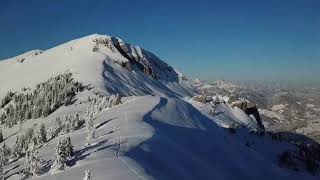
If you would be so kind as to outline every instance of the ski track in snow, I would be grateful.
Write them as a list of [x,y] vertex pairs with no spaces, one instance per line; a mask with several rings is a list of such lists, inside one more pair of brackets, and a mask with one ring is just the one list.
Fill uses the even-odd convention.
[[[116,158],[120,160],[128,169],[141,179],[144,180],[148,180],[145,178],[141,175],[132,167],[123,159],[119,156],[119,153],[121,149],[121,136],[119,132],[118,139],[119,139],[118,144],[118,148],[116,152]],[[125,119],[124,117],[125,123],[125,128],[127,131],[127,117],[125,112],[124,116],[125,114]],[[128,141],[124,141],[125,144]]]

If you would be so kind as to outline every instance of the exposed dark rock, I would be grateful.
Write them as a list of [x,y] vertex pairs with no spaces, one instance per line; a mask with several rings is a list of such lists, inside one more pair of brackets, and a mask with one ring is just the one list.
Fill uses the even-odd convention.
[[262,121],[260,115],[256,106],[255,103],[252,102],[246,99],[241,98],[236,100],[233,98],[231,99],[229,99],[229,103],[234,107],[237,107],[241,109],[248,115],[253,115],[255,118],[257,124],[262,132],[264,133],[265,129],[264,124],[263,126]]
[[133,66],[135,66],[145,74],[151,77],[156,80],[163,79],[161,80],[166,80],[178,82],[179,78],[177,73],[174,71],[172,67],[162,61],[152,53],[140,48],[125,43],[121,40],[115,37],[112,37],[112,42],[114,46],[119,52],[124,57],[130,61],[128,62],[119,64],[123,67],[129,70],[130,71],[132,70]]

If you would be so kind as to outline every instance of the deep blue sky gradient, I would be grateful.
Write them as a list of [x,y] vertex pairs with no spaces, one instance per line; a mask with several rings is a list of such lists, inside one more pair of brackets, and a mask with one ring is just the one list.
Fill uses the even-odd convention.
[[76,38],[95,33],[118,36],[131,43],[139,45],[153,52],[167,62],[191,77],[199,77],[207,80],[216,79],[241,80],[254,80],[310,82],[320,82],[320,0],[232,0],[209,1],[203,0],[198,1],[178,0],[119,0],[115,1],[105,0],[0,0],[0,59],[20,54],[26,51],[34,49],[47,49]]

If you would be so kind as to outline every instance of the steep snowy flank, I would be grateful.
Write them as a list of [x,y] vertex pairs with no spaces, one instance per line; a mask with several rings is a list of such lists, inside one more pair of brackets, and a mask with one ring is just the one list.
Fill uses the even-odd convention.
[[131,66],[135,65],[136,66],[142,71],[146,74],[151,76],[152,78],[156,79],[160,79],[170,81],[178,82],[178,74],[176,73],[172,67],[160,60],[160,59],[150,52],[143,49],[137,46],[131,45],[126,43],[122,40],[118,38],[112,38],[112,41],[115,46],[120,53],[129,60],[129,64],[127,65],[128,69],[131,69]]

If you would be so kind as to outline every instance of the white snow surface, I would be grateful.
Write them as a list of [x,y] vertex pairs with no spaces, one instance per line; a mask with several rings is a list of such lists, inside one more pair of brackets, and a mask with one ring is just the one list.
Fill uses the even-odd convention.
[[1,61],[13,61],[21,59],[25,59],[26,60],[34,57],[42,53],[44,51],[37,49],[35,50],[28,51],[20,55],[6,59],[5,59]]
[[[250,118],[240,109],[232,109],[228,104],[217,107],[221,113],[214,117],[209,117],[202,108],[208,108],[180,98],[194,94],[189,82],[181,80],[177,81],[170,81],[175,78],[154,80],[135,68],[130,71],[113,62],[128,60],[120,53],[101,46],[99,53],[91,51],[94,45],[92,41],[96,37],[112,38],[108,36],[95,34],[86,37],[74,40],[45,51],[36,56],[28,56],[23,63],[16,62],[14,58],[0,62],[0,99],[10,90],[17,91],[24,87],[34,88],[36,84],[43,82],[52,77],[67,71],[72,72],[75,78],[85,84],[90,84],[93,89],[89,91],[78,94],[76,99],[84,99],[98,90],[108,94],[118,93],[129,96],[123,99],[123,103],[112,108],[105,109],[94,117],[96,133],[94,139],[89,146],[84,146],[87,133],[85,128],[69,133],[76,155],[69,163],[66,170],[52,174],[50,170],[51,160],[54,154],[57,138],[50,141],[42,146],[38,147],[40,157],[46,166],[44,173],[35,179],[54,180],[66,179],[70,180],[83,179],[86,170],[91,170],[92,180],[169,180],[184,179],[188,180],[231,179],[267,179],[318,179],[304,172],[295,172],[280,168],[277,164],[277,154],[291,145],[284,143],[280,144],[271,140],[268,136],[259,137],[248,133],[246,129],[240,129],[236,134],[232,134],[220,127],[235,122],[250,125]],[[42,122],[49,126],[53,119],[76,112],[84,115],[89,104],[63,106],[46,118],[27,120],[20,129],[17,124],[11,128],[1,127],[8,146],[12,147],[17,135],[24,133],[30,127],[38,127]],[[7,180],[17,179],[21,178],[17,173],[23,169],[24,157],[6,166],[4,170]],[[248,140],[254,144],[251,148],[245,145]],[[134,45],[134,49],[140,49]]]
[[[25,87],[34,87],[37,83],[46,81],[49,78],[68,71],[73,73],[75,78],[98,89],[110,94],[117,92],[126,95],[160,94],[181,96],[192,95],[192,89],[187,84],[185,87],[183,83],[167,80],[167,79],[158,81],[146,76],[134,66],[132,71],[128,71],[114,62],[124,62],[129,60],[125,57],[114,48],[116,52],[112,52],[108,47],[101,46],[99,52],[93,52],[92,50],[95,43],[92,41],[97,38],[106,38],[111,40],[111,36],[93,34],[79,39],[74,40],[48,50],[44,51],[40,54],[36,56],[31,56],[27,53],[17,57],[27,57],[28,61],[19,63],[13,60],[17,58],[11,58],[0,62],[0,70],[1,74],[0,78],[1,86],[5,88],[0,88],[0,99],[9,90],[15,91]],[[141,48],[137,46],[129,46],[138,50],[133,52],[141,52]],[[145,51],[146,58],[152,59],[154,57]],[[171,75],[175,75],[174,71]],[[173,80],[175,77],[171,77]]]

